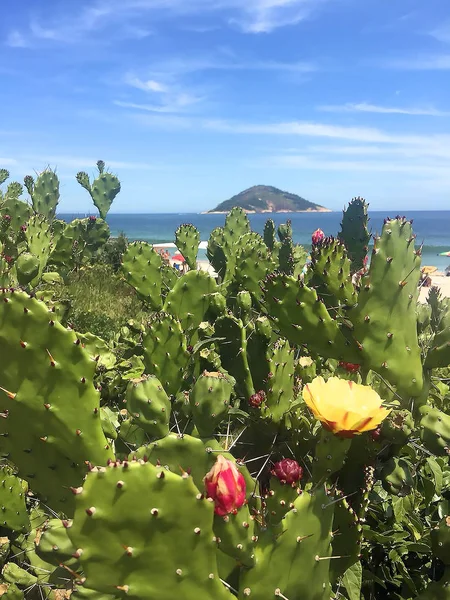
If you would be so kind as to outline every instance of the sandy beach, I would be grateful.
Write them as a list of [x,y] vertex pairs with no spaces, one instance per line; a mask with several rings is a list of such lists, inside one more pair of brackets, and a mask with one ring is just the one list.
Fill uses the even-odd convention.
[[[445,274],[441,272],[437,271],[430,276],[432,282],[432,286],[435,286],[439,288],[443,297],[450,297],[450,276],[445,276]],[[421,302],[425,302],[429,292],[430,287],[422,287],[420,291],[419,300]]]

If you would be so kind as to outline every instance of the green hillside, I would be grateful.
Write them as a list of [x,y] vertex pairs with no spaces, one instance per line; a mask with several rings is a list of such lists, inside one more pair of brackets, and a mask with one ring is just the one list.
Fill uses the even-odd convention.
[[283,191],[277,188],[270,186],[258,185],[250,188],[221,203],[215,208],[207,212],[229,212],[235,205],[245,210],[255,212],[282,212],[319,211],[323,212],[329,210],[321,206],[313,203],[295,194]]

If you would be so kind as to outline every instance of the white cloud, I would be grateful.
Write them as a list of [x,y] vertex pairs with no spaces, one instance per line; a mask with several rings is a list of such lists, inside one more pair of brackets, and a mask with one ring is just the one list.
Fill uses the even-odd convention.
[[141,26],[143,19],[152,16],[152,24],[156,20],[171,19],[181,16],[214,13],[224,22],[238,27],[243,31],[249,33],[268,33],[278,28],[296,24],[308,17],[320,7],[333,0],[151,0],[97,0],[71,14],[67,9],[55,17],[42,11],[41,21],[36,19],[30,23],[29,32],[33,38],[68,43],[78,42],[95,29],[98,38],[104,30],[111,39],[111,25],[115,26],[115,37],[127,36],[139,39],[152,33]]
[[423,55],[423,56],[389,60],[383,62],[381,66],[389,68],[405,70],[450,70],[450,54],[443,54],[441,55]]
[[18,162],[16,159],[12,158],[10,158],[0,157],[0,168],[8,167],[10,166],[14,166],[18,164]]
[[429,32],[431,36],[441,42],[446,43],[450,43],[450,21],[446,21],[435,29]]
[[29,43],[21,33],[17,30],[12,30],[8,35],[5,42],[6,45],[15,48],[25,48],[29,47]]
[[144,80],[130,74],[125,77],[125,82],[131,86],[152,95],[154,100],[152,104],[146,103],[141,103],[125,100],[117,100],[113,103],[122,107],[153,112],[166,113],[179,112],[203,101],[205,97],[194,94],[175,83],[167,84],[155,79]]
[[446,111],[442,111],[432,107],[386,107],[363,102],[364,103],[349,103],[342,105],[331,105],[319,106],[318,110],[329,112],[360,112],[386,114],[399,114],[416,116],[434,116],[438,117],[443,116],[450,116],[450,112]]
[[160,82],[150,79],[146,81],[133,76],[126,76],[126,83],[141,90],[146,91],[160,93],[165,93],[168,91],[168,87],[164,84]]
[[306,155],[275,155],[270,157],[265,161],[268,166],[302,169],[310,169],[326,171],[373,172],[400,173],[405,173],[412,174],[416,177],[442,176],[450,180],[447,164],[401,162],[385,161],[349,160],[325,160],[322,158],[316,159]]

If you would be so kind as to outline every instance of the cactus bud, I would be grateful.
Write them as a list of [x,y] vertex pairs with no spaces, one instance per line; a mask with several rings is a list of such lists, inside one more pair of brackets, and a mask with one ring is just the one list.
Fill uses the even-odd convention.
[[359,371],[360,367],[360,365],[358,364],[341,361],[339,363],[339,367],[343,368],[344,369],[349,373],[355,373]]
[[320,229],[318,229],[314,231],[311,238],[312,240],[312,245],[317,245],[320,243],[324,240],[325,236],[324,232]]
[[286,458],[274,464],[271,474],[277,478],[281,483],[291,484],[291,485],[296,483],[302,478],[303,472],[302,468],[296,460]]
[[262,390],[258,392],[255,392],[257,393],[251,395],[249,399],[249,405],[254,408],[259,408],[266,398],[266,393]]
[[4,216],[3,214],[3,220],[7,222],[10,222],[11,220],[11,216],[9,214],[5,214]]
[[97,217],[92,215],[90,216],[89,217],[89,221],[92,222],[96,222],[97,218]]
[[204,478],[204,482],[206,490],[207,496],[213,500],[215,505],[215,514],[222,516],[229,514],[236,511],[245,503],[246,497],[246,485],[244,477],[239,471],[233,461],[227,459],[223,456],[219,455],[214,465]]

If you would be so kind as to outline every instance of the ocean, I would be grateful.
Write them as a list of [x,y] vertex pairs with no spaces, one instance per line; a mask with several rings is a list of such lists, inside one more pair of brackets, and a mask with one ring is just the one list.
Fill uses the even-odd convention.
[[[122,231],[130,241],[143,240],[153,243],[173,242],[175,229],[182,223],[191,223],[199,229],[202,240],[207,240],[211,231],[216,227],[224,225],[225,215],[188,213],[174,213],[170,214],[111,214],[106,217],[111,230],[111,235],[116,236]],[[435,266],[440,270],[444,270],[450,263],[450,257],[437,256],[442,252],[450,251],[450,211],[409,211],[405,216],[413,221],[413,228],[417,237],[416,246],[423,244],[423,255],[422,264]],[[289,218],[292,222],[294,242],[302,244],[306,247],[310,246],[312,232],[319,227],[328,235],[335,235],[339,232],[342,212],[331,212],[329,213],[256,214],[248,215],[253,229],[261,234],[268,217],[272,218],[277,225]],[[387,212],[369,211],[369,226],[372,233],[380,233]],[[61,214],[57,216],[67,221],[84,215],[79,214]],[[206,258],[205,251],[199,251],[199,258]]]

